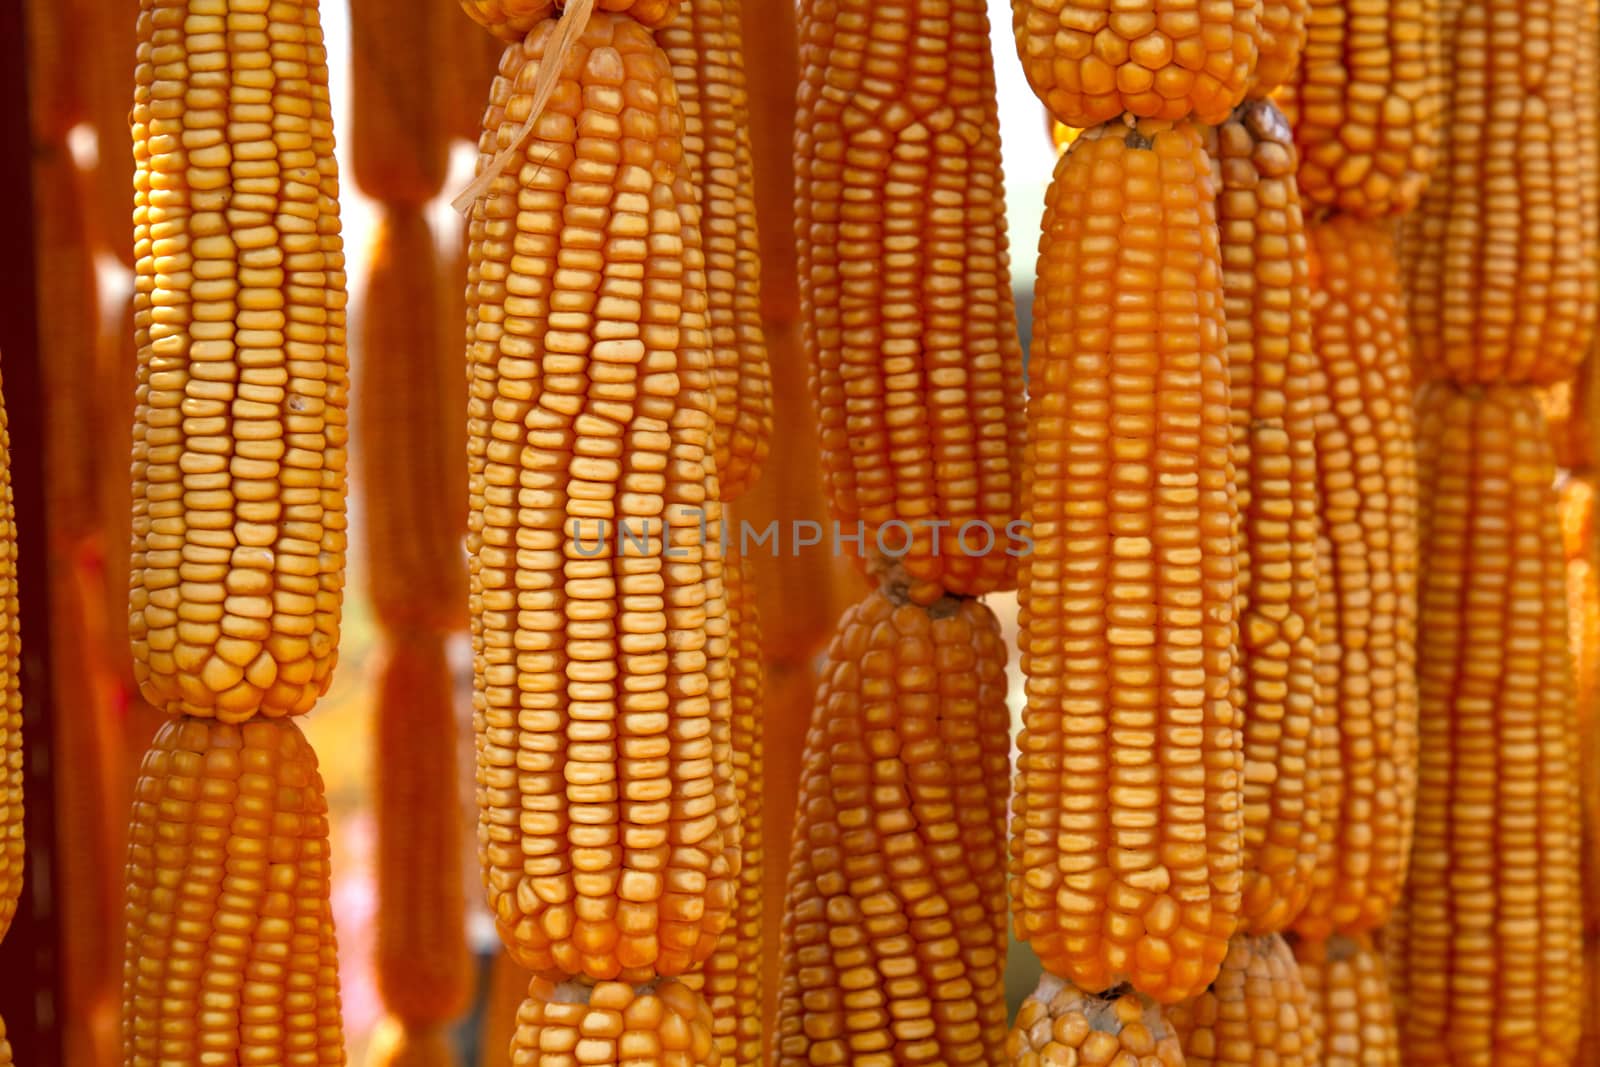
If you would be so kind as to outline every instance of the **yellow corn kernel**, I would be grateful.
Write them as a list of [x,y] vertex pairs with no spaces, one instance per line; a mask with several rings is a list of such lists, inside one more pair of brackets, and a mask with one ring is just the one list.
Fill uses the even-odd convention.
[[344,577],[348,366],[345,349],[345,280],[326,54],[316,0],[251,4],[247,10],[175,0],[143,0],[134,109],[137,389],[133,458],[134,498],[130,626],[136,673],[147,699],[171,713],[216,717],[226,722],[305,712],[328,686],[335,665]]
[[1217,203],[1227,320],[1233,451],[1239,517],[1239,664],[1244,713],[1244,885],[1240,927],[1251,934],[1284,931],[1304,906],[1310,892],[1320,825],[1320,747],[1314,743],[1318,641],[1317,479],[1312,381],[1314,372],[1304,226],[1295,182],[1296,156],[1289,125],[1270,101],[1251,101],[1217,129],[1213,160],[1220,172]]
[[1308,938],[1375,929],[1383,924],[1404,880],[1416,784],[1416,477],[1409,348],[1392,233],[1386,225],[1338,215],[1309,227],[1314,352],[1319,360],[1312,393],[1319,401],[1317,452],[1326,571],[1320,598],[1321,640],[1319,675],[1338,743],[1322,763],[1324,838],[1311,899],[1294,928]]
[[1307,18],[1313,0],[1263,0],[1259,13],[1259,55],[1248,94],[1251,99],[1265,99],[1281,86],[1295,79],[1308,38]]
[[733,915],[703,969],[682,976],[683,984],[705,996],[712,1010],[716,1044],[727,1067],[756,1067],[763,1062],[762,958],[763,938],[763,719],[767,712],[761,634],[749,561],[729,554],[724,570],[731,643],[733,777],[740,810],[741,866]]
[[572,981],[557,986],[536,977],[518,1014],[518,1025],[513,1044],[513,1062],[519,1067],[570,1067],[575,1064],[624,1065],[631,1067],[718,1067],[723,1062],[713,1038],[711,1012],[701,997],[680,982],[669,980],[636,988],[624,982],[606,981],[591,985]]
[[1024,432],[1024,386],[1010,280],[995,87],[985,0],[920,0],[896,6],[869,0],[805,0],[800,7],[801,70],[796,145],[796,204],[804,330],[831,514],[846,535],[865,525],[858,559],[874,573],[896,564],[907,574],[913,599],[929,604],[945,593],[977,595],[1014,586],[1017,549],[1007,531],[1018,510],[1019,464]]
[[457,782],[456,723],[452,703],[454,686],[442,635],[423,631],[386,633],[374,707],[375,806],[377,819],[378,911],[374,966],[377,987],[386,1008],[405,1025],[445,1024],[467,1009],[476,980],[466,938],[465,894],[460,869],[461,846],[460,813],[453,784]]
[[24,861],[22,713],[20,686],[21,657],[17,581],[16,525],[10,474],[10,438],[5,403],[0,399],[0,940],[4,937],[15,915],[23,881]]
[[1013,26],[1022,66],[1034,91],[1061,123],[1088,128],[1126,113],[1142,118],[1180,120],[1192,117],[1209,124],[1219,123],[1243,98],[1258,60],[1260,3],[1255,0],[1224,0],[1199,6],[1185,0],[1136,0],[1130,3],[1107,0],[1012,0]]
[[1394,1006],[1387,981],[1383,954],[1375,951],[1369,934],[1349,936],[1334,934],[1325,941],[1292,938],[1293,950],[1316,1017],[1321,1046],[1323,1067],[1400,1067],[1399,1050]]
[[688,173],[700,198],[702,235],[707,267],[712,370],[716,401],[716,467],[723,501],[742,497],[758,476],[770,447],[772,428],[771,377],[761,315],[761,264],[755,214],[753,164],[740,13],[743,0],[686,0],[676,20],[656,35],[672,63],[685,118],[684,152]]
[[888,590],[875,591],[844,615],[828,653],[810,732],[788,880],[783,945],[784,966],[773,1063],[781,1066],[852,1062],[989,1064],[998,1063],[1006,1040],[1004,840],[1009,717],[1005,701],[1005,649],[994,613],[975,600],[947,598],[926,609]]
[[126,951],[123,969],[123,1063],[130,1067],[200,1063],[221,1057],[237,1063],[344,1064],[336,947],[329,893],[328,807],[315,755],[292,719],[259,719],[241,726],[197,718],[178,718],[161,727],[145,757],[134,805],[127,866]]
[[371,249],[371,268],[359,331],[363,369],[355,390],[361,432],[355,447],[363,499],[368,593],[377,619],[389,627],[449,631],[465,624],[466,568],[463,545],[466,528],[465,430],[461,414],[466,401],[459,319],[441,329],[443,298],[437,283],[434,238],[423,214],[405,207],[385,207],[379,215]]
[[1422,516],[1420,663],[1422,714],[1416,829],[1402,933],[1405,1004],[1400,1020],[1402,1054],[1406,1064],[1568,1062],[1579,1036],[1578,994],[1582,963],[1572,686],[1565,618],[1565,569],[1556,508],[1553,458],[1533,391],[1512,387],[1461,389],[1439,382],[1419,398],[1420,483],[1431,487]]
[[1106,990],[1122,981],[1165,1004],[1198,994],[1216,977],[1241,908],[1243,750],[1240,715],[1230,692],[1235,663],[1237,555],[1223,285],[1211,168],[1198,127],[1147,119],[1132,126],[1119,121],[1085,132],[1060,161],[1047,199],[1034,320],[1024,511],[1034,545],[1021,570],[1022,662],[1028,685],[1013,828],[1011,889],[1017,937],[1031,943],[1047,969],[1086,989]]
[[1035,992],[1024,1001],[1006,1044],[1007,1060],[1014,1067],[1056,1067],[1061,1064],[1088,1067],[1180,1067],[1186,1062],[1179,1041],[1159,1006],[1148,997],[1120,988],[1089,995],[1047,972]]
[[1296,78],[1286,81],[1279,94],[1300,148],[1300,187],[1307,205],[1332,208],[1366,219],[1402,214],[1417,205],[1433,172],[1440,141],[1445,98],[1439,59],[1444,20],[1440,0],[1310,0],[1306,18],[1308,33]]
[[1600,137],[1579,135],[1581,125],[1600,132],[1594,121],[1580,122],[1582,108],[1593,108],[1598,93],[1593,37],[1600,36],[1594,0],[1558,0],[1540,8],[1536,18],[1519,0],[1454,0],[1445,65],[1449,90],[1446,131],[1436,180],[1406,227],[1407,277],[1418,365],[1426,376],[1467,383],[1549,383],[1571,376],[1591,347],[1600,290]]
[[1293,953],[1280,935],[1274,933],[1261,936],[1236,935],[1216,981],[1202,994],[1169,1008],[1166,1016],[1183,1047],[1185,1067],[1317,1067],[1321,1062],[1319,1038],[1308,993]]
[[[513,43],[521,42],[526,35],[539,27],[540,23],[553,19],[564,11],[568,0],[459,0],[468,15],[498,37]],[[657,28],[671,21],[678,12],[679,0],[595,0],[594,9],[597,14],[613,14],[626,15],[651,28]]]
[[[520,964],[545,977],[635,981],[681,974],[705,961],[729,919],[740,863],[732,748],[727,616],[722,587],[721,508],[715,493],[704,270],[695,198],[682,166],[682,121],[669,63],[650,32],[628,15],[597,13],[577,41],[521,156],[473,207],[469,275],[469,563],[474,655],[480,850],[489,902],[503,938]],[[546,21],[506,55],[492,91],[481,148],[485,164],[521,125],[556,24]]]

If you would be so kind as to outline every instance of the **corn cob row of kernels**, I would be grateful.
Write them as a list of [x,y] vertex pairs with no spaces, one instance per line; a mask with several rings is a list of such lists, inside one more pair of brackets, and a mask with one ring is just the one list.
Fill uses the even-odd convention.
[[1293,953],[1280,935],[1273,933],[1259,936],[1240,934],[1234,937],[1217,979],[1206,991],[1167,1010],[1167,1017],[1183,1047],[1185,1067],[1313,1067],[1322,1063],[1320,1039],[1309,995]]
[[[9,423],[3,399],[0,399],[0,939],[4,938],[15,916],[23,884],[24,860],[22,713],[20,687],[21,658],[17,574],[16,521],[11,483]],[[0,1063],[9,1066],[12,1052],[5,1038],[4,1021],[0,1018]]]
[[1383,954],[1374,949],[1370,934],[1336,935],[1312,941],[1292,937],[1294,951],[1316,1018],[1324,1067],[1399,1067],[1400,1059],[1395,1014]]

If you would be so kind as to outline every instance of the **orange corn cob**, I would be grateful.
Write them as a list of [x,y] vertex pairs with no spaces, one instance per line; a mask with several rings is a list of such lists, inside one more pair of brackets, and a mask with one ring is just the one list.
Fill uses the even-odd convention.
[[1258,60],[1260,3],[1249,0],[1225,0],[1200,6],[1181,0],[1142,0],[1133,4],[1100,0],[1012,0],[1013,25],[1022,66],[1035,92],[1059,121],[1073,126],[1090,127],[1124,114],[1177,121],[1193,116],[1203,123],[1219,123],[1242,100]]
[[1118,1067],[1181,1067],[1185,1062],[1181,1044],[1156,1003],[1141,994],[1117,989],[1100,994],[1085,994],[1048,972],[1035,992],[1024,1001],[1006,1044],[1007,1060],[1014,1067],[1053,1067],[1060,1064],[1103,1065]]
[[850,534],[865,525],[861,559],[874,574],[897,562],[908,576],[912,598],[929,604],[944,592],[973,596],[1013,586],[1016,566],[1007,528],[1017,514],[1018,467],[1024,432],[1022,364],[1012,301],[994,77],[984,0],[921,0],[895,7],[868,0],[803,0],[800,10],[802,80],[798,108],[796,213],[804,323],[831,515]]
[[1307,37],[1296,78],[1287,81],[1280,95],[1300,148],[1300,188],[1307,205],[1330,208],[1368,219],[1407,213],[1420,201],[1434,168],[1441,139],[1444,96],[1440,65],[1442,27],[1441,0],[1370,0],[1359,5],[1340,0],[1309,0]]
[[1445,64],[1450,87],[1447,132],[1437,180],[1407,226],[1407,272],[1418,363],[1427,375],[1462,383],[1550,383],[1570,376],[1588,352],[1594,336],[1595,305],[1600,299],[1600,181],[1600,138],[1573,136],[1580,99],[1590,108],[1599,94],[1592,43],[1580,48],[1579,41],[1599,34],[1593,0],[1561,0],[1541,6],[1536,18],[1517,0],[1453,0],[1455,7]]
[[407,1026],[395,1017],[385,1017],[373,1028],[364,1067],[454,1067],[457,1061],[448,1032],[442,1027],[435,1025],[419,1027]]
[[683,984],[706,995],[713,1014],[717,1046],[726,1064],[754,1067],[762,1062],[763,1009],[762,968],[763,882],[762,784],[763,766],[764,667],[761,654],[761,635],[749,560],[729,556],[724,571],[730,632],[733,717],[732,739],[735,788],[740,810],[741,868],[733,914],[714,951],[700,972],[684,975]]
[[336,952],[329,895],[328,808],[314,753],[292,719],[259,719],[241,726],[210,719],[180,718],[163,725],[146,756],[135,800],[127,866],[126,953],[124,968],[123,1063],[129,1067],[200,1063],[216,1059],[245,1063],[344,1065]]
[[994,613],[975,600],[947,598],[926,609],[880,589],[845,614],[831,644],[808,741],[800,810],[790,861],[783,944],[784,965],[774,1064],[798,1065],[881,1058],[886,1063],[996,1064],[1005,1042],[1005,934],[1003,853],[1009,717],[1005,702],[1005,652]]
[[[85,175],[89,201],[84,211],[96,253],[111,253],[130,271],[134,265],[129,195],[135,175],[129,118],[128,87],[133,83],[137,42],[137,19],[119,8],[113,16],[99,8],[71,25],[71,41],[76,59],[70,69],[80,86],[83,117],[95,135],[94,165]],[[128,421],[120,419],[116,426],[119,452],[124,445]],[[131,389],[119,380],[114,390],[122,399],[131,394]],[[63,10],[70,16],[74,3],[66,2],[45,6]],[[126,471],[118,471],[115,481],[126,482]],[[126,541],[114,545],[120,555]],[[93,63],[81,58],[93,56]]]
[[423,214],[404,207],[385,207],[374,233],[367,295],[358,319],[362,370],[356,395],[361,432],[356,455],[362,482],[368,591],[377,618],[392,627],[450,631],[464,623],[466,568],[463,546],[466,524],[465,436],[461,415],[465,403],[464,372],[457,322],[441,332],[433,237]]
[[771,377],[761,315],[761,261],[756,234],[753,165],[740,14],[742,0],[686,0],[676,20],[659,32],[658,39],[671,60],[684,112],[686,169],[700,198],[701,224],[707,267],[712,370],[716,399],[716,466],[723,500],[732,501],[744,495],[759,473],[769,450],[772,427]]
[[1402,1050],[1407,1064],[1567,1062],[1579,1037],[1578,978],[1582,968],[1570,666],[1566,638],[1564,568],[1552,481],[1555,468],[1536,399],[1529,390],[1506,387],[1461,390],[1440,383],[1424,392],[1418,405],[1423,484],[1433,487],[1422,516],[1421,753],[1415,839],[1403,927],[1405,1009],[1401,1019]]
[[1335,934],[1325,941],[1294,939],[1294,951],[1318,1023],[1323,1067],[1400,1067],[1395,1011],[1387,982],[1383,955],[1374,950],[1369,934],[1349,936]]
[[703,1001],[680,982],[670,980],[635,988],[623,982],[606,981],[591,986],[572,981],[558,986],[534,978],[519,1013],[512,1060],[519,1067],[567,1067],[574,1064],[626,1064],[630,1067],[718,1067],[722,1061],[713,1038],[711,1013]]
[[139,63],[134,108],[138,387],[133,456],[134,530],[130,621],[136,673],[148,698],[168,711],[234,720],[306,712],[328,684],[336,661],[344,563],[347,372],[344,269],[326,56],[316,0],[253,5],[252,11],[196,10],[186,0],[141,0]]
[[409,1027],[448,1023],[464,1012],[472,996],[476,977],[467,944],[464,890],[460,871],[461,842],[452,679],[442,635],[394,630],[385,634],[384,659],[379,667],[374,716],[375,803],[377,814],[378,910],[375,979],[386,1009]]
[[349,10],[351,50],[352,116],[350,135],[353,179],[369,195],[388,204],[423,205],[442,188],[450,161],[449,95],[439,91],[451,74],[434,52],[449,23],[463,22],[452,6],[438,0],[414,4],[390,4],[380,0],[352,0]]
[[1295,79],[1308,38],[1308,12],[1314,0],[1263,0],[1259,12],[1259,55],[1247,97],[1263,101],[1281,86]]
[[1284,939],[1275,933],[1262,936],[1236,935],[1216,981],[1203,994],[1169,1008],[1166,1016],[1183,1047],[1185,1067],[1313,1067],[1321,1063],[1319,1038],[1310,1000],[1297,963]]
[[1124,980],[1164,1004],[1197,995],[1216,977],[1241,904],[1242,723],[1230,693],[1236,638],[1236,547],[1222,276],[1210,166],[1197,126],[1147,120],[1086,130],[1060,162],[1047,200],[1034,319],[1025,515],[1035,547],[1021,567],[1022,664],[1028,680],[1013,831],[1011,892],[1017,937],[1030,942],[1047,969],[1086,989],[1105,990]]
[[[15,518],[10,475],[10,439],[5,405],[0,399],[0,939],[4,938],[16,913],[23,880],[24,862],[22,717],[20,686],[20,651]],[[5,1036],[0,1028],[0,1043]]]
[[1385,226],[1339,215],[1309,227],[1312,281],[1313,349],[1320,361],[1313,394],[1326,400],[1317,419],[1317,455],[1328,570],[1320,603],[1322,651],[1319,668],[1338,733],[1337,758],[1322,761],[1331,779],[1323,783],[1326,848],[1318,866],[1312,898],[1294,927],[1307,938],[1324,939],[1331,931],[1356,932],[1380,927],[1400,893],[1409,847],[1416,767],[1415,598],[1417,558],[1415,512],[1417,495],[1408,344],[1392,236]]
[[[543,976],[645,981],[686,972],[708,958],[729,918],[740,865],[718,504],[713,469],[704,280],[695,197],[682,168],[682,122],[668,61],[649,31],[628,15],[596,13],[574,45],[551,99],[522,150],[523,163],[500,175],[472,210],[469,285],[469,533],[480,847],[489,902],[503,938],[520,963]],[[485,164],[528,115],[532,87],[556,26],[546,21],[506,55],[492,92],[480,149]]]
[[480,1067],[512,1067],[512,1044],[516,1030],[518,1014],[530,980],[527,972],[518,966],[508,951],[501,950],[491,964],[488,989],[484,998],[480,1034]]
[[1232,407],[1233,460],[1238,494],[1240,661],[1244,715],[1244,886],[1240,925],[1245,932],[1264,933],[1285,930],[1309,898],[1320,823],[1320,749],[1314,742],[1318,640],[1317,482],[1310,332],[1305,233],[1295,181],[1296,157],[1289,126],[1271,102],[1250,101],[1216,131],[1215,162],[1220,171],[1218,203]]

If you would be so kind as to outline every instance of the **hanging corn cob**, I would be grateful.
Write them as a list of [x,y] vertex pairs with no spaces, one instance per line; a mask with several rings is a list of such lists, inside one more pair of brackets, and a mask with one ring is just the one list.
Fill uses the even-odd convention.
[[1222,282],[1211,168],[1200,129],[1189,123],[1129,120],[1085,131],[1059,163],[1047,202],[1034,320],[1025,517],[1035,544],[1022,572],[1023,666],[1029,678],[1012,843],[1012,894],[1017,935],[1031,943],[1048,969],[1084,989],[1107,990],[1125,981],[1155,1000],[1171,1003],[1201,993],[1217,975],[1240,912],[1242,736],[1229,685],[1234,666],[1236,545]]
[[1005,703],[1005,653],[995,615],[976,601],[950,597],[924,609],[889,587],[847,612],[829,650],[810,735],[790,871],[783,944],[785,959],[775,1050],[778,1065],[837,1063],[879,1055],[892,1062],[997,1063],[1005,1042],[1004,962],[1006,950],[1003,860],[1009,716]]
[[1295,151],[1287,122],[1269,101],[1246,102],[1217,131],[1211,154],[1219,171],[1217,212],[1220,229],[1232,417],[1233,462],[1240,515],[1238,579],[1245,772],[1243,781],[1244,885],[1239,926],[1249,934],[1286,930],[1309,897],[1321,817],[1320,751],[1314,733],[1318,639],[1317,485],[1306,242],[1295,177]]
[[133,116],[138,397],[134,439],[134,537],[130,613],[136,671],[147,695],[173,715],[146,756],[134,807],[128,857],[123,1012],[124,1063],[130,1067],[211,1062],[344,1063],[336,956],[330,906],[327,807],[314,755],[288,714],[308,711],[332,672],[343,581],[346,375],[343,260],[326,54],[316,0],[199,9],[181,0],[142,0]]
[[1390,997],[1383,955],[1375,951],[1369,934],[1335,935],[1317,941],[1294,939],[1294,952],[1316,1016],[1324,1067],[1400,1067],[1394,1007]]
[[974,597],[1015,583],[1018,466],[1024,430],[1022,364],[1010,283],[996,99],[985,6],[977,0],[919,1],[892,9],[859,0],[824,5],[815,0],[800,6],[802,80],[796,126],[796,205],[801,301],[830,513],[847,533],[859,534],[860,561],[875,578],[896,567],[911,599],[928,605],[946,593]]
[[[668,59],[650,31],[674,17],[677,4],[623,1],[553,19],[554,5],[466,3],[467,11],[516,44],[506,50],[485,118],[478,197],[471,206],[468,322],[470,558],[481,853],[491,910],[512,956],[536,973],[513,1040],[517,1062],[587,1036],[594,1016],[617,1037],[616,1019],[631,1012],[642,1032],[599,1055],[676,1062],[671,1043],[693,1019],[705,1023],[707,1063],[717,1063],[705,1002],[681,984],[655,982],[696,969],[712,954],[733,907],[740,867],[739,814],[732,755],[732,687],[714,448],[714,408],[697,195],[683,160],[684,125]],[[544,77],[551,90],[546,107],[534,116],[534,86]]]
[[1179,1067],[1185,1063],[1182,1046],[1158,1004],[1137,992],[1113,990],[1103,994],[1085,994],[1050,973],[1045,975],[1036,991],[1023,1004],[1007,1043],[1007,1061],[1015,1067],[1045,1067],[1065,1063],[1127,1067]]
[[1415,848],[1402,931],[1405,1012],[1400,1021],[1406,1063],[1457,1063],[1460,1057],[1490,1057],[1502,1063],[1568,1062],[1579,1036],[1581,942],[1570,663],[1566,641],[1565,572],[1553,489],[1554,463],[1535,395],[1517,387],[1463,388],[1441,383],[1426,390],[1418,404],[1423,484],[1433,487],[1422,515],[1422,753]]
[[[15,915],[23,883],[24,862],[22,717],[19,674],[20,655],[15,516],[10,477],[10,438],[4,401],[0,398],[0,941],[4,938]],[[4,1021],[0,1018],[0,1066],[12,1064],[11,1050],[5,1039]]]
[[1320,475],[1322,533],[1327,543],[1319,671],[1337,740],[1337,759],[1324,760],[1324,834],[1312,898],[1294,928],[1307,938],[1322,939],[1335,930],[1352,934],[1381,927],[1398,897],[1406,870],[1416,784],[1415,581],[1417,554],[1415,522],[1416,495],[1409,350],[1392,235],[1386,227],[1340,214],[1309,228],[1312,279],[1313,349],[1319,358],[1313,394],[1326,400],[1317,418],[1317,459]]
[[795,128],[795,205],[802,321],[836,553],[852,538],[864,569],[880,587],[844,615],[829,652],[809,734],[785,900],[780,1000],[773,1056],[784,1065],[880,1058],[897,1062],[995,1063],[1005,1034],[1003,842],[1007,740],[1003,649],[994,615],[970,598],[1014,583],[1018,464],[1023,434],[1021,364],[1010,288],[994,77],[983,0],[919,0],[895,8],[862,0],[806,0],[799,9],[801,79]]
[[1345,0],[1310,0],[1306,16],[1308,33],[1296,78],[1288,80],[1280,96],[1293,125],[1300,150],[1299,188],[1306,203],[1369,219],[1406,213],[1418,204],[1434,170],[1441,134],[1443,102],[1438,62],[1442,31],[1441,0],[1376,0],[1356,5]]
[[1167,1017],[1183,1047],[1185,1067],[1311,1067],[1322,1062],[1319,1037],[1308,993],[1295,958],[1282,937],[1275,933],[1260,936],[1236,935],[1216,981],[1203,994],[1168,1009]]
[[1580,106],[1593,109],[1597,93],[1593,37],[1600,34],[1592,0],[1553,0],[1533,22],[1516,0],[1456,0],[1445,62],[1450,75],[1447,137],[1441,159],[1441,176],[1407,225],[1407,270],[1418,365],[1425,375],[1463,383],[1547,383],[1571,377],[1590,348],[1600,290],[1600,140],[1581,135]]

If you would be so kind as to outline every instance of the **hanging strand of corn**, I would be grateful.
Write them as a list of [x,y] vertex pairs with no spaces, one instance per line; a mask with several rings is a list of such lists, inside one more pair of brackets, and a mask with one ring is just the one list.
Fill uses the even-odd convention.
[[1555,460],[1538,387],[1576,388],[1574,378],[1593,345],[1600,285],[1599,7],[1591,0],[1556,0],[1533,25],[1509,26],[1523,11],[1502,0],[1459,0],[1443,41],[1447,118],[1440,173],[1405,229],[1406,268],[1419,372],[1428,383],[1419,402],[1419,438],[1428,496],[1422,510],[1420,790],[1406,904],[1391,929],[1403,1059],[1407,1064],[1568,1062],[1577,1047],[1583,1010],[1580,727],[1568,626],[1568,562],[1560,522]]
[[835,553],[853,544],[858,565],[878,587],[843,615],[827,654],[806,744],[784,906],[780,991],[772,1060],[782,1065],[882,1062],[999,1063],[1005,1040],[1004,808],[1008,746],[1004,652],[995,615],[974,598],[1014,587],[1023,424],[1021,351],[1015,332],[988,16],[983,0],[916,0],[904,5],[806,0],[799,6],[800,80],[795,149],[795,207],[802,335],[820,432],[821,460]]
[[469,566],[474,658],[480,853],[490,908],[512,957],[534,973],[512,1043],[516,1063],[561,1063],[575,1046],[598,1063],[721,1063],[710,1004],[680,979],[706,965],[735,913],[741,868],[732,647],[722,547],[716,380],[738,382],[718,360],[755,358],[747,347],[715,348],[700,220],[705,197],[686,158],[688,128],[670,62],[655,34],[679,15],[673,0],[561,4],[466,0],[467,12],[509,43],[485,113],[478,180],[457,202],[468,207]]
[[137,388],[130,627],[136,674],[147,698],[171,715],[145,756],[130,827],[123,983],[123,1063],[131,1067],[213,1061],[344,1064],[337,962],[329,894],[328,807],[315,756],[292,716],[311,710],[334,670],[344,578],[347,375],[344,268],[326,53],[316,0],[220,5],[142,0],[134,105]]
[[388,1013],[368,1053],[368,1067],[454,1067],[443,1028],[467,1009],[476,981],[467,942],[453,680],[445,648],[450,634],[465,624],[466,569],[462,546],[466,528],[464,377],[459,325],[438,283],[439,258],[425,208],[444,189],[454,131],[450,109],[457,65],[435,62],[433,47],[461,19],[454,9],[438,3],[404,7],[357,0],[351,4],[353,99],[351,135],[354,180],[380,204],[356,338],[360,388],[357,393],[358,472],[363,493],[367,585],[379,631],[374,740],[378,884],[376,983]]
[[[122,855],[132,780],[118,690],[128,670],[123,615],[127,591],[125,566],[106,564],[112,554],[126,559],[127,511],[126,427],[131,423],[131,365],[114,375],[98,368],[103,314],[95,259],[107,239],[129,254],[127,107],[133,52],[130,40],[104,62],[124,72],[115,99],[122,109],[123,141],[104,140],[105,170],[73,153],[96,114],[104,76],[85,72],[81,50],[111,43],[100,13],[90,14],[83,0],[27,6],[35,244],[26,251],[37,267],[39,320],[53,325],[40,336],[46,433],[38,444],[45,466],[46,579],[52,604],[49,641],[61,653],[49,681],[53,706],[64,710],[54,723],[60,745],[74,757],[61,762],[56,779],[58,881],[55,902],[62,918],[60,1015],[64,1056],[87,1067],[108,1067],[115,1060],[120,902],[117,880],[101,877]],[[121,173],[121,224],[113,237],[101,232],[100,198],[106,176]],[[105,514],[107,482],[120,484],[122,513],[112,521]],[[111,328],[123,329],[125,315],[107,299]],[[102,577],[121,575],[125,582],[112,600]],[[112,18],[130,36],[133,16]],[[112,410],[106,410],[109,390],[120,393]]]

